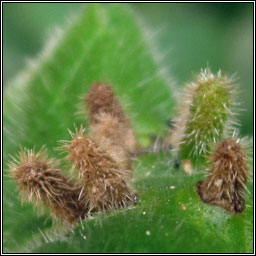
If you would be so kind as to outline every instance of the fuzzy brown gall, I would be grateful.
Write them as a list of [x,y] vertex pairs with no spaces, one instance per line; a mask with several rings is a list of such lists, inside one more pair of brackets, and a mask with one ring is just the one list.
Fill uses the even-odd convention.
[[100,112],[109,113],[116,117],[117,117],[120,122],[124,123],[128,121],[121,106],[119,102],[115,97],[114,93],[110,85],[109,85],[105,83],[94,83],[90,89],[89,93],[86,98],[86,102],[88,109],[90,122],[92,123],[96,123],[97,121],[96,115],[97,116]]
[[98,122],[90,126],[90,134],[98,145],[101,145],[101,148],[107,152],[119,166],[119,170],[125,170],[125,172],[129,172],[131,174],[128,176],[132,177],[133,169],[132,161],[129,152],[125,148],[125,141],[123,140],[123,136],[126,132],[126,129],[124,129],[123,125],[119,122],[117,118],[109,114],[103,112],[98,114],[96,118]]
[[68,152],[67,160],[73,162],[73,168],[78,170],[80,185],[83,186],[83,192],[86,196],[84,203],[89,206],[89,212],[102,212],[124,207],[134,204],[136,197],[135,192],[127,182],[129,173],[124,170],[121,170],[117,162],[90,137],[84,135],[84,129],[82,128],[74,134],[71,134],[72,138],[72,141],[63,146]]
[[32,202],[35,207],[42,211],[45,207],[49,207],[52,218],[68,223],[73,224],[78,222],[85,217],[88,208],[81,202],[85,200],[79,200],[81,189],[74,181],[64,175],[58,167],[58,161],[55,159],[49,159],[45,148],[36,154],[31,150],[22,150],[19,155],[19,158],[9,164],[10,172],[10,176],[17,182],[21,197],[22,202]]
[[229,139],[222,142],[217,146],[214,154],[210,157],[210,161],[212,161],[212,165],[210,169],[210,174],[206,180],[198,182],[197,186],[197,190],[203,202],[212,204],[218,206],[223,207],[227,211],[231,213],[241,213],[244,208],[244,192],[246,188],[247,176],[248,169],[247,162],[247,158],[245,153],[240,144],[233,139]]
[[115,96],[111,86],[105,83],[94,83],[91,88],[85,100],[87,108],[90,125],[94,125],[100,121],[98,117],[100,113],[104,113],[112,115],[120,124],[121,129],[122,133],[122,140],[124,143],[125,148],[128,152],[133,153],[137,152],[139,150],[139,146],[137,141],[135,135],[134,131],[132,130],[130,120],[127,118],[123,109],[117,98]]

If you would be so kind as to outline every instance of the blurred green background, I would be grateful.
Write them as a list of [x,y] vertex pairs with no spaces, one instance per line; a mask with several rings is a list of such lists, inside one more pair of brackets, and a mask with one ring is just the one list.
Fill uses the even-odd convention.
[[[220,68],[224,73],[230,75],[237,73],[238,81],[240,88],[239,99],[241,103],[241,108],[245,109],[239,117],[241,124],[241,134],[246,135],[252,135],[253,131],[253,3],[164,3],[157,4],[153,3],[130,3],[129,5],[138,15],[146,26],[156,34],[155,39],[156,46],[163,55],[163,61],[167,66],[170,73],[177,85],[182,86],[193,79],[193,75],[208,65],[215,73]],[[59,4],[53,3],[3,3],[3,10],[3,75],[4,86],[8,86],[8,82],[26,65],[26,60],[39,54],[52,30],[58,25],[63,26],[71,17],[75,15],[85,3],[63,3]]]

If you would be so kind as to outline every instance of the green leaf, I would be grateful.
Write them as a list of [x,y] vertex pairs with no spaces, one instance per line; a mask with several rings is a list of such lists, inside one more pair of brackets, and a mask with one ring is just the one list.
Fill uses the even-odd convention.
[[[171,115],[175,101],[169,78],[163,75],[161,64],[157,62],[158,56],[151,46],[152,40],[133,12],[124,5],[113,4],[101,5],[90,4],[62,31],[56,29],[56,34],[47,44],[43,53],[26,68],[22,74],[10,83],[4,93],[4,169],[7,169],[6,163],[11,159],[9,154],[14,155],[19,151],[20,145],[38,150],[45,144],[49,149],[51,156],[60,157],[53,148],[59,145],[56,141],[70,138],[66,129],[73,129],[73,123],[78,126],[82,123],[86,125],[86,117],[75,115],[80,96],[87,92],[91,84],[95,81],[110,82],[131,118],[133,126],[141,143],[147,144],[150,133],[161,134],[164,129],[165,122]],[[8,177],[4,177],[3,188],[3,247],[5,252],[155,252],[252,252],[252,196],[248,199],[246,211],[239,215],[231,215],[218,208],[203,204],[195,190],[195,183],[203,177],[200,173],[188,176],[180,170],[174,170],[169,166],[170,156],[154,155],[142,157],[138,161],[135,173],[135,184],[141,201],[133,208],[114,212],[85,221],[70,233],[59,233],[57,224],[52,226],[52,221],[45,215],[39,217],[31,205],[21,205],[15,185]],[[176,186],[172,191],[169,186]]]

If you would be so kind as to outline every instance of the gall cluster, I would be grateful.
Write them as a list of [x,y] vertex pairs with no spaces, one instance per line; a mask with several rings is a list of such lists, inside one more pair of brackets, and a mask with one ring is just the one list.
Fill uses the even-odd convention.
[[[68,177],[60,167],[60,160],[49,158],[47,151],[44,147],[40,152],[36,153],[32,150],[22,150],[19,154],[18,158],[13,160],[9,165],[10,176],[17,182],[21,197],[22,202],[32,202],[37,209],[42,210],[46,208],[50,209],[50,213],[53,218],[67,223],[74,224],[90,215],[109,211],[130,206],[136,203],[138,197],[134,189],[131,184],[131,179],[133,176],[133,165],[130,155],[138,151],[139,146],[129,120],[125,114],[111,87],[104,83],[94,83],[85,99],[85,103],[88,114],[89,124],[88,134],[85,134],[85,129],[81,126],[80,130],[76,129],[74,133],[70,132],[71,137],[71,141],[61,141],[62,145],[58,148],[67,154],[63,160],[73,163]],[[73,171],[77,172],[77,178],[72,177]]]

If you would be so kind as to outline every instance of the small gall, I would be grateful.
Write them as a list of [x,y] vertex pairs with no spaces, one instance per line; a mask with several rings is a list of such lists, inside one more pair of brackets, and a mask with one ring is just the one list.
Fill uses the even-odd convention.
[[227,139],[218,144],[216,148],[214,154],[210,156],[210,160],[212,164],[210,168],[210,173],[207,179],[203,181],[198,182],[197,187],[197,191],[199,195],[203,202],[222,207],[227,211],[231,213],[241,213],[243,210],[245,205],[244,198],[244,190],[246,189],[246,185],[248,172],[248,160],[244,150],[236,140],[232,139]]

